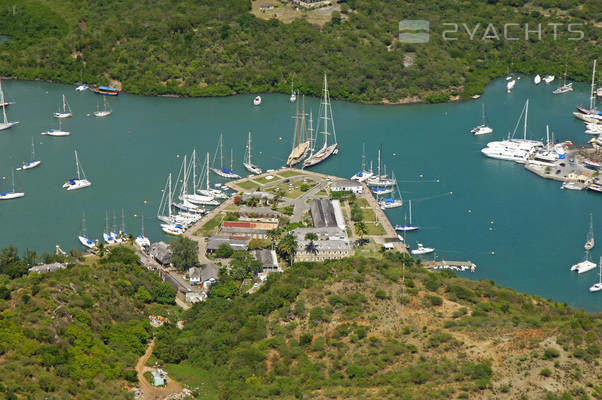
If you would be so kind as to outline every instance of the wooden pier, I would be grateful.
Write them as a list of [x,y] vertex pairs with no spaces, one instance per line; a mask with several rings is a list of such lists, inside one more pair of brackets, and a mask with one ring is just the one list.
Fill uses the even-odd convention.
[[424,261],[422,264],[423,267],[430,269],[447,269],[465,271],[469,271],[474,272],[476,265],[470,261],[459,261],[441,260],[436,261]]

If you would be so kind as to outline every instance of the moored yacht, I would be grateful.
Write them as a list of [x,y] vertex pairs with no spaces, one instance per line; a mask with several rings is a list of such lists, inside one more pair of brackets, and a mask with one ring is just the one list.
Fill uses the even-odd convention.
[[77,178],[70,179],[63,184],[63,188],[67,189],[69,191],[76,190],[87,187],[91,186],[92,184],[86,177],[85,173],[79,161],[77,150],[75,150],[76,167],[77,173]]

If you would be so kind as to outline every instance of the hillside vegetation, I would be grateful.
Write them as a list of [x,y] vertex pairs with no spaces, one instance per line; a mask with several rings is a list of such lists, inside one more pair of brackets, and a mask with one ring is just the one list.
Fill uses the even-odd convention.
[[[23,79],[41,79],[72,83],[77,82],[122,84],[125,91],[138,94],[173,94],[193,96],[218,96],[251,92],[289,92],[292,79],[304,93],[320,95],[322,73],[328,72],[332,97],[362,102],[446,101],[450,94],[470,95],[480,92],[490,79],[512,72],[563,74],[567,62],[569,78],[588,82],[593,59],[602,55],[600,50],[602,3],[598,0],[431,0],[425,1],[343,0],[331,20],[322,27],[310,24],[302,16],[290,23],[256,18],[251,13],[250,0],[151,0],[111,0],[90,2],[82,0],[0,0],[0,35],[9,36],[0,46],[0,74]],[[398,42],[399,22],[404,19],[423,19],[431,22],[431,41],[426,44],[406,44]],[[510,36],[522,38],[516,41],[483,40],[488,24],[492,24],[502,38],[504,23],[518,23],[521,27],[511,27]],[[442,36],[447,21],[460,25],[457,41],[444,41]],[[579,35],[568,33],[567,23],[584,23],[573,30],[584,30],[584,39],[579,41],[566,40]],[[542,23],[542,40],[536,40],[536,33],[524,41],[524,24],[532,30]],[[561,23],[556,41],[548,23]],[[476,34],[471,41],[462,24]]]
[[145,352],[147,342],[152,336],[152,329],[147,318],[149,313],[166,314],[172,309],[167,304],[174,302],[175,291],[157,276],[136,264],[137,257],[129,248],[113,248],[112,253],[101,260],[88,260],[83,264],[73,258],[67,269],[47,274],[31,274],[10,278],[6,273],[25,262],[17,257],[13,248],[4,249],[0,254],[0,364],[0,399],[22,399],[132,399],[124,388],[127,384],[136,385],[137,377],[134,367],[139,356]]
[[477,282],[458,277],[448,271],[432,273],[398,254],[389,254],[382,260],[358,258],[320,263],[298,263],[282,274],[275,274],[254,294],[236,295],[228,299],[218,296],[225,291],[214,290],[207,302],[196,305],[184,313],[185,325],[183,331],[167,325],[158,330],[155,354],[178,379],[192,385],[200,399],[446,399],[459,398],[482,399],[602,399],[602,374],[600,363],[601,315],[590,315],[553,301],[521,294],[488,281]]

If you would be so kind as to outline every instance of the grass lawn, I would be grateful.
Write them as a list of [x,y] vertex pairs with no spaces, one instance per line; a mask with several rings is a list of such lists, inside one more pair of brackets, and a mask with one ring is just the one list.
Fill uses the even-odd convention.
[[386,232],[382,226],[381,224],[377,225],[373,223],[369,222],[365,222],[366,230],[368,235],[384,235],[387,233]]
[[198,390],[199,394],[198,399],[218,400],[218,393],[217,388],[214,383],[214,378],[208,373],[206,369],[193,366],[186,362],[183,362],[179,364],[166,364],[165,369],[170,377],[183,384],[187,384],[192,389]]
[[295,176],[304,175],[306,174],[300,171],[288,170],[286,171],[284,171],[278,172],[278,175],[284,178],[289,178]]
[[246,190],[255,189],[259,186],[259,183],[255,181],[249,179],[238,183],[235,185],[241,188]]
[[371,222],[375,221],[376,217],[375,212],[374,210],[370,208],[365,208],[367,209],[361,209],[362,213],[362,218],[364,222]]
[[365,207],[369,207],[369,205],[368,201],[364,198],[358,198],[354,201],[358,204],[358,206],[362,208]]
[[317,195],[315,196],[326,196],[324,197],[328,196],[328,193],[323,189],[321,190],[315,194]]
[[209,236],[217,232],[217,229],[221,223],[224,216],[220,213],[215,216],[211,219],[206,222],[201,228],[194,233],[195,236]]
[[262,177],[254,178],[254,181],[260,184],[265,184],[279,180],[278,179],[277,175],[276,177],[275,175],[273,179],[267,179],[264,177]]

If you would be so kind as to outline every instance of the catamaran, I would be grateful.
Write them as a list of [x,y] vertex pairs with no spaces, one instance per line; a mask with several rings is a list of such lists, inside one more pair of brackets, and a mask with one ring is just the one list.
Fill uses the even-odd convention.
[[600,271],[599,274],[599,281],[590,287],[589,290],[590,292],[594,292],[601,291],[602,289],[602,257],[600,257],[599,266]]
[[144,219],[144,214],[141,214],[141,222],[142,226],[141,230],[141,234],[137,236],[134,243],[140,248],[143,250],[146,250],[150,248],[151,243],[149,238],[145,236]]
[[59,125],[58,129],[50,129],[47,131],[40,133],[43,135],[54,136],[59,137],[68,136],[72,133],[69,131],[63,131],[62,128],[62,119],[59,119]]
[[12,190],[5,192],[1,192],[0,195],[0,200],[6,200],[18,198],[26,196],[24,192],[16,192],[15,187],[14,169],[12,172]]
[[[289,154],[286,166],[291,167],[299,163],[306,157],[310,147],[312,136],[306,137],[305,110],[304,97],[303,95],[302,100],[303,104],[301,114],[299,112],[299,103],[297,103],[293,136],[291,153]],[[310,126],[314,122],[310,121]]]
[[417,248],[411,250],[411,254],[416,255],[422,255],[431,253],[435,251],[435,249],[433,248],[424,247],[422,243],[417,243]]
[[482,108],[482,124],[474,128],[470,131],[473,135],[480,135],[489,134],[493,132],[493,129],[487,126],[485,120],[485,106],[483,103]]
[[218,175],[225,178],[232,179],[237,179],[241,176],[233,172],[233,150],[231,149],[230,169],[224,168],[223,165],[223,136],[221,133],[219,137],[218,148],[216,149],[216,153],[213,160],[213,166],[215,163],[218,151],[219,151],[220,161],[220,168],[212,168],[212,170]]
[[85,217],[85,213],[82,213],[82,219],[80,227],[80,231],[78,237],[78,239],[82,245],[88,248],[93,249],[97,247],[97,243],[89,238],[87,234],[86,228]]
[[[210,154],[211,153],[207,152],[206,159],[206,164],[201,174],[200,179],[198,186],[201,189],[197,189],[197,193],[205,196],[212,197],[218,199],[226,199],[230,196],[218,189],[211,188],[210,181]],[[205,189],[202,188],[203,184],[203,178],[205,181]]]
[[413,226],[412,223],[412,200],[409,200],[409,225],[405,224],[400,226],[401,225],[396,225],[395,228],[396,231],[401,231],[405,232],[410,231],[415,231],[419,229],[419,227],[417,226]]
[[68,103],[67,102],[66,97],[63,93],[62,98],[62,111],[59,105],[59,111],[54,113],[54,117],[59,118],[65,118],[72,117],[72,112],[70,107]]
[[373,172],[371,171],[367,171],[366,168],[366,158],[365,143],[363,143],[362,160],[361,167],[360,171],[359,171],[350,178],[353,180],[355,180],[359,182],[363,182],[373,176]]
[[[387,209],[395,208],[403,206],[403,202],[398,185],[396,185],[397,193],[397,198],[395,198],[395,192],[393,191],[392,195],[390,198],[386,198],[382,199],[379,203],[380,208],[384,210]],[[392,173],[392,179],[395,180],[395,175],[396,174]]]
[[[197,194],[196,155],[196,149],[194,149],[191,158],[191,160],[187,168],[186,161],[186,156],[184,157],[183,168],[183,175],[182,186],[180,196],[180,200],[184,202],[175,206],[181,209],[180,205],[185,207],[185,209],[191,209],[198,213],[198,211],[204,212],[204,210],[195,204],[210,205],[219,205],[219,202],[215,200],[213,196],[209,196]],[[188,182],[190,178],[191,171],[192,173],[192,193],[188,193]]]
[[0,122],[0,131],[3,130],[8,129],[18,124],[20,122],[16,121],[8,121],[6,111],[6,107],[9,103],[5,102],[4,95],[1,84],[1,78],[0,80],[0,103],[2,108],[3,116],[3,122]]
[[99,117],[104,117],[109,115],[113,112],[112,111],[111,109],[107,107],[107,104],[106,97],[103,97],[104,109],[105,110],[99,110],[99,106],[97,101],[97,110],[94,112],[93,113],[94,116]]
[[590,212],[590,225],[588,234],[586,238],[586,241],[584,245],[585,250],[590,250],[594,247],[595,243],[594,237],[593,224],[592,214]]
[[30,161],[27,161],[23,163],[22,167],[16,169],[19,171],[20,170],[25,170],[34,168],[40,165],[41,164],[41,160],[36,160],[35,153],[34,139],[32,136],[32,156]]
[[[315,139],[311,147],[309,157],[303,162],[303,167],[312,167],[326,160],[333,154],[338,154],[338,145],[337,141],[333,115],[328,88],[326,73],[324,74],[323,93],[322,101],[323,109],[321,118],[323,121],[323,127],[324,143],[321,149],[314,153]],[[331,133],[328,132],[329,121],[331,125],[334,143],[328,146],[328,137]],[[320,123],[319,121],[317,131],[319,131]]]
[[113,235],[113,233],[109,231],[108,216],[108,211],[106,211],[105,214],[105,226],[103,234],[103,239],[106,243],[111,245],[115,243],[115,239],[116,239]]
[[79,161],[77,150],[75,150],[75,158],[76,162],[77,178],[70,179],[63,184],[63,188],[66,188],[68,191],[75,190],[91,186],[92,184],[86,177],[85,173]]
[[589,258],[589,250],[585,250],[585,257],[584,261],[581,262],[576,264],[571,267],[571,271],[575,271],[579,274],[587,272],[595,268],[596,268],[596,264],[590,261]]
[[573,84],[572,82],[568,84],[566,82],[567,70],[565,66],[565,71],[564,76],[563,85],[558,87],[558,88],[553,91],[553,94],[561,94],[566,93],[570,91],[573,91]]
[[247,151],[245,155],[245,158],[243,164],[246,169],[253,174],[260,174],[263,172],[262,169],[256,166],[252,163],[251,139],[251,132],[249,132],[248,137]]

